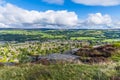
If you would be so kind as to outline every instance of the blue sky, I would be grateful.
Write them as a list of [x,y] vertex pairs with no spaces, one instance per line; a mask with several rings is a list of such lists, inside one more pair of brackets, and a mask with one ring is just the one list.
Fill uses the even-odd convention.
[[41,0],[5,0],[8,2],[18,6],[19,7],[29,10],[45,11],[48,10],[64,10],[73,11],[77,13],[80,18],[85,18],[89,15],[87,14],[94,13],[99,13],[97,12],[104,14],[108,14],[116,18],[120,18],[120,5],[108,6],[100,6],[96,5],[98,6],[93,6],[82,4],[77,4],[71,1],[72,0],[67,0],[64,2],[65,3],[61,5],[57,4],[50,4]]
[[[0,14],[2,16],[0,20],[0,26],[3,27],[13,27],[18,28],[16,27],[26,28],[30,27],[31,28],[39,28],[43,27],[50,28],[120,28],[120,0],[0,0],[0,5],[1,9]],[[29,18],[29,19],[26,18],[30,17]],[[8,21],[9,23],[6,22]],[[17,11],[18,9],[18,13]],[[11,10],[8,10],[9,9]],[[32,15],[34,16],[31,16]],[[5,19],[6,18],[8,19]]]

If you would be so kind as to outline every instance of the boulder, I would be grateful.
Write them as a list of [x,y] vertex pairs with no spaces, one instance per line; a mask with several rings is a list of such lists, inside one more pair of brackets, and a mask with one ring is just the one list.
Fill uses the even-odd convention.
[[80,57],[75,55],[69,54],[59,54],[55,53],[57,54],[53,53],[55,54],[51,54],[44,56],[39,56],[38,61],[34,61],[37,63],[41,63],[46,65],[50,64],[63,63],[67,63],[65,62],[72,63],[79,63],[80,62],[79,58],[80,60]]

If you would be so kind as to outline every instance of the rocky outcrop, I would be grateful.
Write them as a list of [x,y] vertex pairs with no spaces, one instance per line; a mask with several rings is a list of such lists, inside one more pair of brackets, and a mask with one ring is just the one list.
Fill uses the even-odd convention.
[[112,53],[116,51],[116,48],[111,45],[107,45],[103,46],[99,46],[94,48],[87,47],[83,48],[80,48],[75,54],[75,55],[87,57],[107,57],[105,58],[111,57]]
[[117,49],[117,48],[112,45],[103,45],[105,46],[101,46],[89,47],[85,47],[81,48],[76,52],[74,54],[79,56],[82,58],[80,60],[84,63],[96,63],[107,62],[110,60],[108,58],[112,56],[112,55],[116,53]]
[[112,56],[112,54],[114,54],[117,49],[112,45],[103,45],[105,46],[90,47],[85,47],[78,49],[73,49],[69,51],[67,51],[62,54],[58,53],[54,54],[50,54],[45,56],[38,56],[33,58],[32,62],[35,63],[40,63],[45,64],[47,65],[53,63],[51,64],[60,63],[67,63],[65,62],[70,63],[82,63],[80,62],[85,63],[99,63],[108,62],[109,60],[108,58]]
[[[48,54],[50,55],[43,56],[39,56],[38,61],[35,61],[35,63],[41,63],[46,65],[50,64],[63,63],[79,63],[80,61],[80,56],[78,56],[70,54]],[[34,64],[34,61],[33,62]]]

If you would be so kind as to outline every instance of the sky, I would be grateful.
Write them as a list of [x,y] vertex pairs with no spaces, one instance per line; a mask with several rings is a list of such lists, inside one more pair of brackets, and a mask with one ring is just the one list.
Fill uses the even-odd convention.
[[70,29],[113,29],[120,28],[120,0],[0,0],[0,28],[49,28]]

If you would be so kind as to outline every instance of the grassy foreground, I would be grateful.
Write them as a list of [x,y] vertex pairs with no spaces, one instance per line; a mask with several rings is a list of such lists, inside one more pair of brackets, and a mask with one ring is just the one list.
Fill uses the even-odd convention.
[[[110,60],[106,62],[102,61],[101,63],[97,63],[89,64],[91,63],[85,64],[87,63],[74,64],[70,63],[72,64],[64,63],[65,64],[58,63],[57,65],[57,63],[53,65],[54,64],[46,64],[46,65],[31,63],[32,62],[20,63],[20,62],[14,66],[2,66],[4,65],[0,64],[0,80],[120,80],[120,52],[119,47],[120,49],[120,43],[118,42],[119,43],[114,43],[113,47],[106,47],[107,45],[102,48],[100,46],[101,50],[105,49],[104,50],[102,53],[106,52],[105,51],[105,50],[110,51],[109,49],[113,49],[112,50],[114,54],[111,55],[106,59]],[[4,55],[2,56],[10,57],[12,59],[17,58],[15,54],[16,50],[18,51],[20,51],[15,48],[16,49],[12,49],[11,47],[5,47],[0,49],[2,50],[0,51],[4,52]],[[89,51],[89,55],[92,55],[94,52],[95,51],[96,56],[101,56],[97,50],[98,48],[92,50],[92,52],[90,52],[92,48],[90,46],[90,50],[86,52],[87,55]],[[29,48],[34,50],[36,47],[36,45],[35,44],[35,48],[29,47],[25,49],[25,48],[22,49],[23,53],[27,53],[27,50],[29,50]],[[22,59],[24,62],[25,56],[29,55],[27,54],[25,54],[25,55],[21,57],[21,61]],[[35,50],[36,52],[39,48],[38,46],[37,50]],[[100,57],[96,57],[97,60]],[[10,55],[10,51],[11,53],[13,55]],[[82,54],[81,52],[78,54]],[[82,57],[84,58],[85,55]],[[34,52],[35,51],[31,52],[34,53]],[[84,54],[85,54],[85,53],[83,50]],[[81,55],[80,55],[81,57],[83,56]],[[18,46],[17,48],[19,48]],[[84,49],[86,49],[85,47]],[[115,53],[114,51],[115,49]],[[21,55],[23,55],[22,53]]]
[[39,64],[21,64],[23,65],[15,66],[10,66],[12,67],[8,66],[0,67],[0,80],[111,80],[109,79],[113,76],[120,76],[120,71],[116,69],[114,68],[118,66],[120,66],[115,64],[104,65],[100,66],[102,65],[89,65],[85,64],[77,65],[73,64],[55,65],[47,65],[47,66]]

